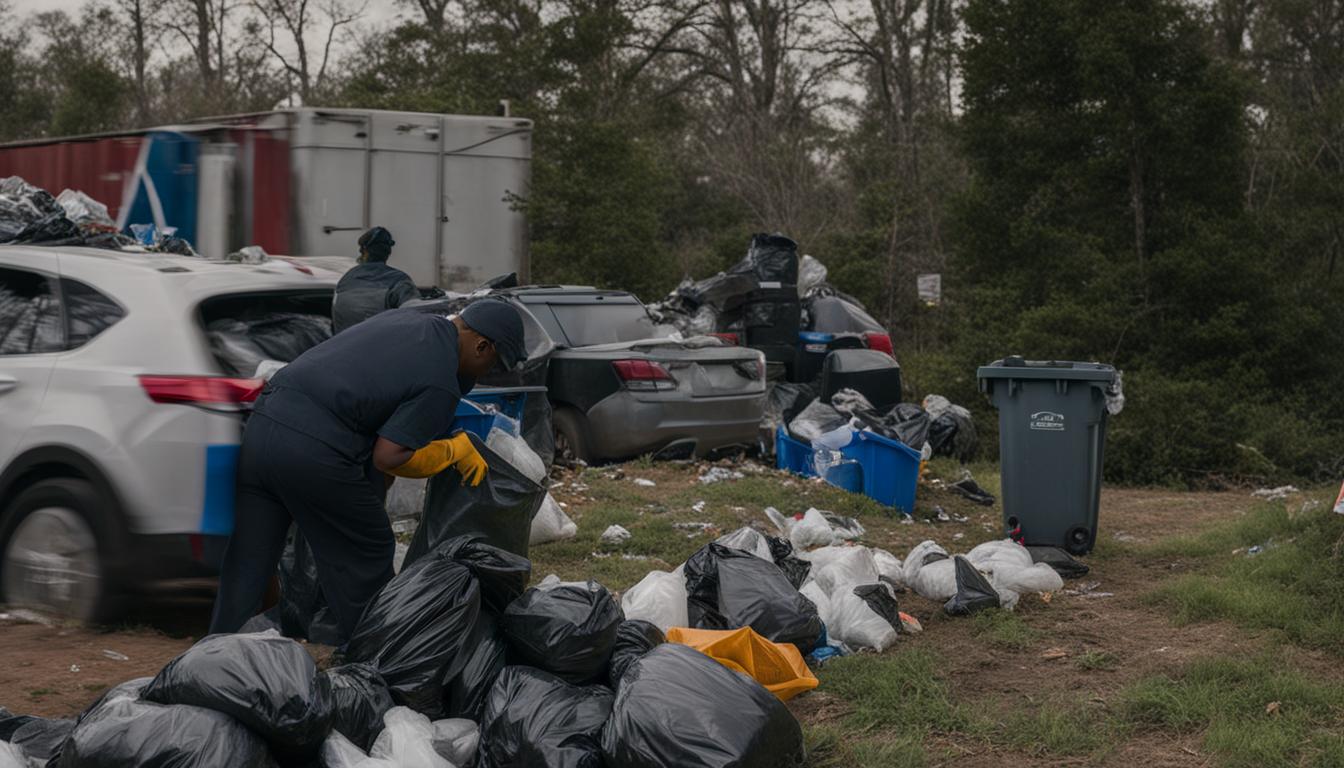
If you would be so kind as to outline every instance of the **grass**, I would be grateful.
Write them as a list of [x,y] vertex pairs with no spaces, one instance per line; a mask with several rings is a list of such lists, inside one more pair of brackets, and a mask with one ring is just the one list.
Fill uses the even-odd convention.
[[[1196,535],[1156,544],[1142,550],[1145,557],[1185,556],[1199,560],[1200,571],[1165,583],[1148,596],[1150,603],[1168,608],[1178,624],[1228,619],[1244,626],[1267,630],[1287,641],[1344,655],[1344,550],[1344,517],[1332,513],[1323,505],[1314,511],[1292,515],[1283,503],[1260,504],[1244,517]],[[1257,554],[1248,554],[1248,547],[1258,545],[1265,548]]]
[[1115,669],[1118,665],[1120,659],[1110,652],[1095,650],[1088,650],[1079,656],[1074,663],[1077,667],[1085,671],[1107,671]]
[[1298,671],[1286,669],[1281,658],[1269,656],[1251,659],[1212,658],[1192,663],[1179,677],[1149,677],[1126,687],[1119,696],[1118,718],[1122,725],[1180,733],[1203,733],[1203,745],[1226,768],[1249,768],[1253,766],[1344,765],[1338,759],[1344,752],[1340,728],[1344,720],[1344,689],[1329,682],[1313,681]]
[[1031,754],[1070,755],[1096,755],[1108,750],[1117,743],[1121,730],[1116,724],[1106,719],[1102,713],[1082,702],[1059,704],[1047,703],[1032,711],[1013,714],[999,719],[995,741],[1015,747]]
[[840,728],[832,726],[814,726],[805,729],[809,768],[921,768],[928,765],[928,759],[919,738],[906,735],[890,739],[881,737],[857,738]]
[[986,641],[997,648],[1020,651],[1028,647],[1040,636],[1039,632],[1028,625],[1019,614],[997,608],[991,608],[975,614],[971,619],[972,634]]

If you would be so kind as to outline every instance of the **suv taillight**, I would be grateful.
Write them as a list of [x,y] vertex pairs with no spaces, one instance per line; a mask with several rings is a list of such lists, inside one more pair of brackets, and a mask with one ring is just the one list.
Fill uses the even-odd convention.
[[659,363],[645,360],[615,360],[612,365],[618,377],[627,389],[633,390],[654,391],[675,389],[676,385],[675,381],[669,372]]
[[710,333],[709,336],[717,338],[724,342],[725,345],[736,346],[739,344],[739,338],[737,333]]
[[867,332],[863,334],[865,342],[868,348],[886,353],[894,357],[894,350],[890,335],[886,333]]
[[199,376],[175,376],[143,375],[138,379],[142,387],[151,400],[157,403],[191,405],[205,407],[219,406],[226,407],[237,407],[255,401],[266,383],[264,379]]

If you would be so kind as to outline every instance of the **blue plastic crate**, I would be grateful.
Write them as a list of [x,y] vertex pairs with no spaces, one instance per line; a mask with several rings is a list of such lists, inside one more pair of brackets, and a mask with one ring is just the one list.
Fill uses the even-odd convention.
[[776,456],[777,468],[784,469],[806,477],[816,477],[817,473],[813,463],[813,452],[810,445],[797,440],[789,436],[783,427],[778,427],[776,435]]
[[488,437],[490,430],[495,426],[496,414],[491,412],[482,412],[481,407],[492,407],[499,413],[521,423],[528,393],[545,393],[545,387],[501,387],[497,388],[476,388],[466,397],[460,401],[455,414],[454,427],[471,432],[484,439]]
[[905,514],[913,514],[921,457],[919,452],[895,440],[870,432],[856,432],[850,444],[841,449],[841,455],[857,460],[863,468],[863,493],[882,504],[896,508]]

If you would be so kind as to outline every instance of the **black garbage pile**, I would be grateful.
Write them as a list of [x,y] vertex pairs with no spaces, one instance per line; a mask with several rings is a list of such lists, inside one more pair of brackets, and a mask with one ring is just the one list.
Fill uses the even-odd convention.
[[[869,395],[874,387],[851,381],[864,389],[844,387],[829,393],[824,392],[800,407],[797,396],[778,412],[781,418],[794,414],[786,423],[789,437],[807,444],[841,428],[872,432],[897,441],[928,456],[949,456],[965,462],[973,456],[977,446],[976,432],[970,412],[939,395],[928,395],[921,404],[900,402],[884,407],[877,406]],[[984,504],[985,495],[977,489],[968,489],[977,494],[973,500]],[[800,397],[808,393],[799,389]]]
[[[0,179],[0,243],[29,244],[49,246],[81,246],[117,249],[138,244],[135,239],[118,231],[105,206],[79,191],[66,189],[57,197],[15,175]],[[183,246],[189,252],[191,247],[179,239],[170,237],[155,244],[154,250],[178,252]]]
[[815,604],[800,593],[780,566],[751,552],[717,543],[709,543],[691,556],[684,565],[689,623],[695,628],[721,630],[750,627],[758,634],[773,642],[794,644],[804,656],[817,646],[822,636],[823,624]]

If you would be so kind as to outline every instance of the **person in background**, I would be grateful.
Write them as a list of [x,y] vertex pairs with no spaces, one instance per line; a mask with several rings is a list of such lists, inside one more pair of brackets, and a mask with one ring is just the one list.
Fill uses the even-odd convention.
[[395,244],[391,234],[386,228],[375,226],[364,233],[359,239],[359,264],[347,272],[338,283],[333,300],[332,316],[334,333],[338,333],[383,311],[399,307],[405,302],[419,297],[419,292],[410,277],[403,272],[388,265],[387,261]]
[[489,298],[475,301],[454,317],[405,309],[383,313],[313,347],[274,375],[256,402],[245,428],[239,456],[233,530],[225,552],[210,633],[235,632],[256,612],[278,564],[291,522],[295,523],[312,549],[319,582],[344,638],[348,638],[368,602],[393,575],[394,535],[383,504],[387,475],[412,478],[429,477],[454,467],[464,483],[479,484],[489,469],[465,432],[454,432],[455,411],[461,397],[498,364],[509,371],[525,359],[523,325],[517,309],[505,301]]

